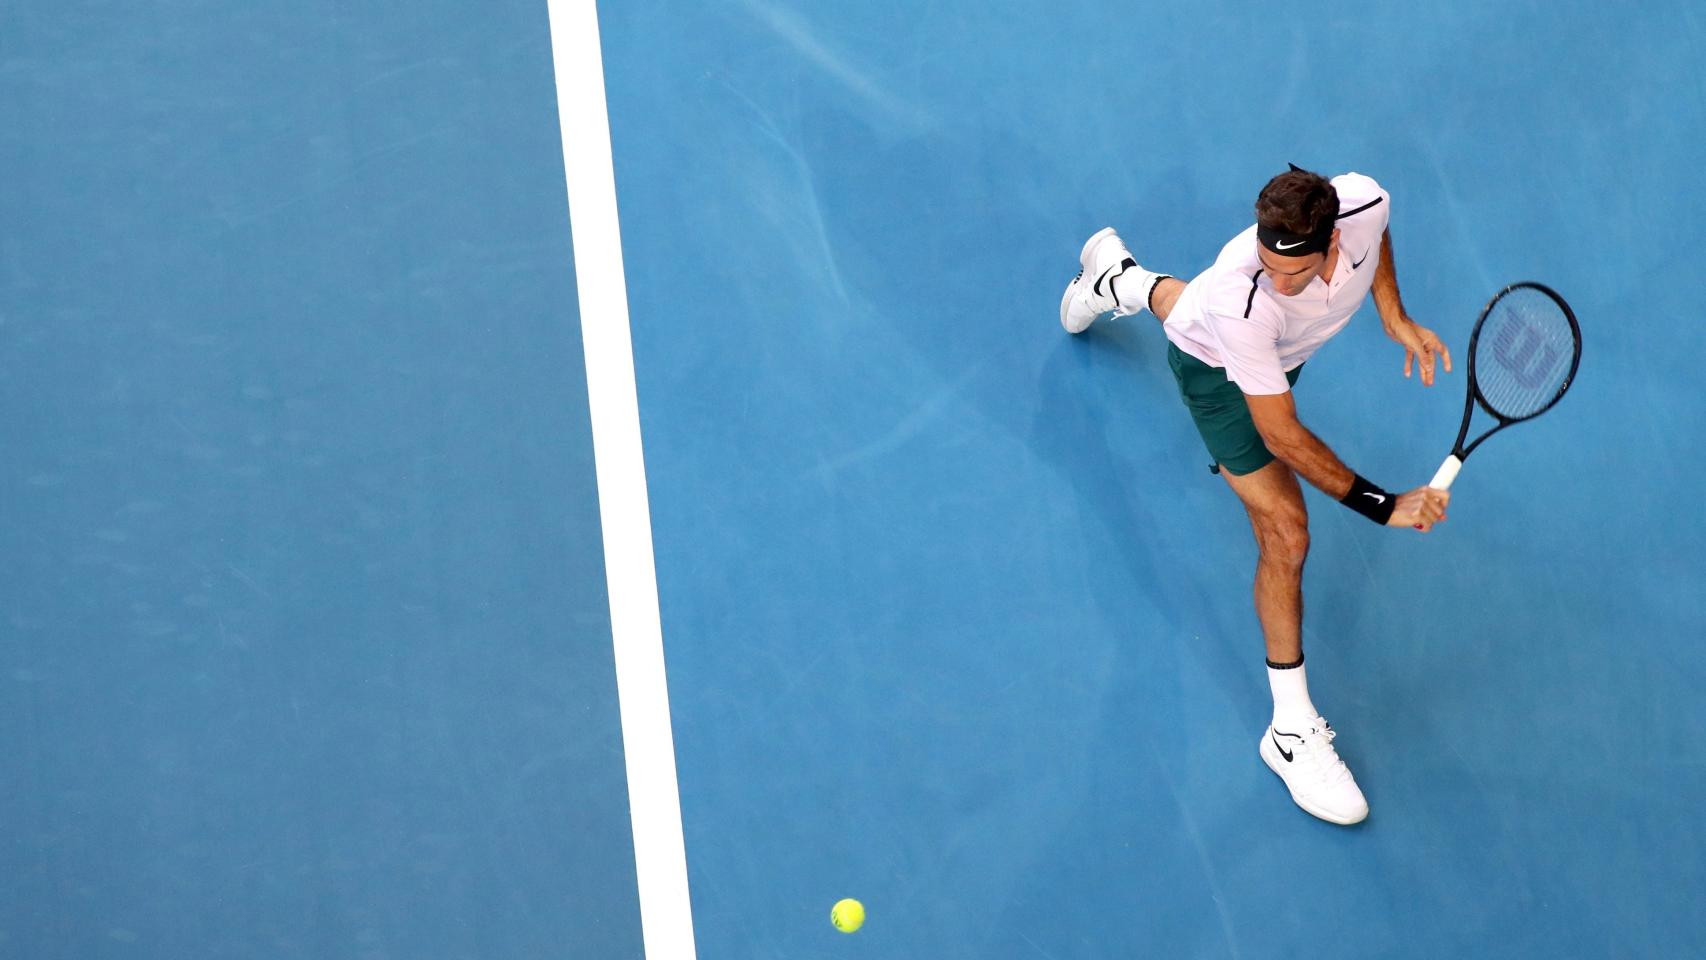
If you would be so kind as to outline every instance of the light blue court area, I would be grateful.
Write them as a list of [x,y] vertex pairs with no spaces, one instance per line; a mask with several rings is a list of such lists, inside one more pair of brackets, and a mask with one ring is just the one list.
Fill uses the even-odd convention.
[[[1696,254],[1706,246],[1698,145],[1706,141],[1706,19],[1692,6],[1374,4],[1286,12],[1265,4],[629,3],[599,10],[691,904],[692,933],[704,959],[1706,957],[1706,604],[1697,359],[1706,353]],[[609,602],[547,9],[543,1],[101,5],[17,4],[0,14],[0,934],[0,958],[638,958],[644,951]],[[1461,412],[1465,341],[1480,305],[1510,280],[1543,280],[1573,302],[1587,341],[1577,385],[1554,413],[1490,440],[1463,468],[1447,523],[1429,535],[1380,530],[1314,493],[1305,629],[1312,691],[1372,804],[1367,823],[1338,829],[1298,811],[1255,753],[1269,705],[1248,582],[1255,555],[1244,514],[1207,464],[1147,315],[1065,335],[1055,314],[1083,238],[1111,223],[1147,266],[1190,276],[1250,220],[1255,190],[1286,163],[1373,175],[1392,193],[1397,272],[1409,311],[1458,350],[1459,370],[1424,390],[1369,310],[1311,363],[1297,390],[1301,417],[1357,470],[1390,488],[1420,486],[1449,451]],[[831,903],[864,900],[866,928],[846,937],[828,924]]]
[[[695,919],[705,958],[1670,957],[1705,955],[1706,643],[1706,529],[1696,505],[1705,409],[1694,368],[1706,348],[1696,256],[1706,245],[1697,146],[1706,140],[1706,21],[1693,6],[1363,4],[1288,10],[1258,5],[609,3],[602,15]],[[1392,192],[1397,271],[1409,310],[1462,352],[1479,307],[1507,281],[1548,281],[1574,302],[1587,336],[1579,384],[1552,415],[1494,438],[1463,469],[1447,524],[1428,536],[1385,531],[1316,495],[1306,621],[1311,686],[1374,810],[1361,828],[1335,829],[1297,811],[1255,752],[1270,707],[1249,591],[1254,550],[1243,513],[1215,476],[1174,390],[1161,333],[1146,315],[1069,339],[1055,315],[1084,237],[1115,224],[1146,266],[1191,275],[1250,220],[1255,191],[1287,163],[1372,174]],[[1463,369],[1430,391],[1408,381],[1371,308],[1308,368],[1298,392],[1302,419],[1375,482],[1406,489],[1424,483],[1448,452],[1461,414]],[[839,896],[866,901],[867,928],[846,939],[824,921]]]

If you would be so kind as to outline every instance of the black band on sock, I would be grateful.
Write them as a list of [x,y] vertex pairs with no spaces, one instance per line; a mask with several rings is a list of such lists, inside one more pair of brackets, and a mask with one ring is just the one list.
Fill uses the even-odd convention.
[[1266,660],[1267,666],[1272,669],[1282,670],[1289,669],[1294,669],[1302,666],[1304,662],[1304,658],[1301,653],[1296,662],[1283,664],[1276,663],[1270,659]]
[[1148,292],[1146,299],[1146,305],[1152,313],[1154,312],[1153,303],[1153,294],[1163,280],[1168,279],[1172,279],[1171,275],[1157,275]]

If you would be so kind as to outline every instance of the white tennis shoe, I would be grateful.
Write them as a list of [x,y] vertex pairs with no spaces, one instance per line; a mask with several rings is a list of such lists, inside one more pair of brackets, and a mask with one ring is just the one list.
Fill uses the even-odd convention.
[[1076,334],[1086,329],[1099,317],[1112,312],[1136,313],[1146,305],[1148,289],[1123,291],[1132,303],[1122,304],[1116,296],[1115,280],[1128,270],[1132,270],[1134,279],[1142,272],[1113,228],[1107,227],[1092,235],[1082,248],[1080,256],[1081,270],[1066,287],[1061,303],[1061,323],[1069,333]]
[[1295,803],[1307,812],[1321,819],[1341,825],[1355,824],[1366,818],[1370,808],[1350,771],[1332,745],[1336,734],[1322,717],[1315,717],[1296,732],[1278,731],[1271,725],[1266,730],[1259,748],[1262,759],[1285,783]]

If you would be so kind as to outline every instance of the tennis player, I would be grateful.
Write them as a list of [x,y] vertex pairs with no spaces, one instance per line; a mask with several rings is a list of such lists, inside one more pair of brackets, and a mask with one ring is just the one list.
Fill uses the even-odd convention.
[[1138,266],[1112,227],[1093,234],[1080,252],[1081,271],[1064,290],[1060,320],[1069,333],[1081,333],[1103,315],[1134,315],[1147,308],[1161,320],[1180,393],[1220,473],[1249,513],[1259,553],[1254,582],[1255,609],[1263,630],[1273,705],[1272,721],[1259,743],[1260,756],[1285,783],[1294,801],[1312,815],[1337,824],[1359,823],[1369,813],[1365,798],[1333,744],[1336,734],[1312,703],[1306,682],[1301,636],[1301,577],[1310,540],[1299,477],[1379,525],[1425,531],[1445,519],[1449,493],[1424,487],[1392,494],[1356,473],[1299,420],[1291,391],[1306,361],[1351,319],[1371,293],[1386,333],[1405,349],[1404,376],[1419,366],[1421,383],[1432,386],[1437,362],[1450,372],[1450,353],[1436,335],[1408,318],[1397,288],[1389,230],[1390,197],[1373,179],[1353,172],[1329,179],[1293,166],[1267,183],[1255,202],[1256,223],[1226,243],[1213,265],[1188,283]]

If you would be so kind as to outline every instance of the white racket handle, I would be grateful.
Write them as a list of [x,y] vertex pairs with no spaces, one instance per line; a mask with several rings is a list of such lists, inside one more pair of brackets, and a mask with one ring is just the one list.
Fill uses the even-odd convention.
[[1441,490],[1448,490],[1456,478],[1463,462],[1455,455],[1449,455],[1429,483],[1430,487]]

